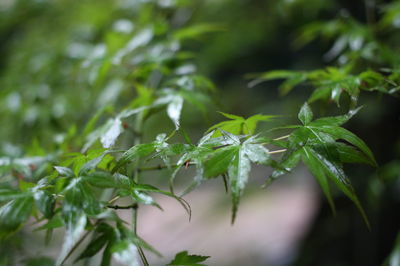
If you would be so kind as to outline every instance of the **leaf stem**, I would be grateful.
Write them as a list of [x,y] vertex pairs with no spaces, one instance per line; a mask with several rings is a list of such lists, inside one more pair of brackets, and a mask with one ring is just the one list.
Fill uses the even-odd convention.
[[114,202],[120,198],[120,196],[116,196],[107,202],[109,203],[107,204],[110,204]]
[[274,140],[276,140],[274,141],[285,139],[289,137],[290,135],[291,134],[283,136],[273,139]]
[[268,152],[270,154],[275,154],[284,152],[288,149],[279,149],[281,150],[277,150]]
[[143,250],[139,245],[138,247],[138,251],[144,266],[149,266],[149,264]]
[[138,208],[138,204],[136,203],[133,204],[125,206],[115,205],[107,205],[107,208],[116,209],[114,210],[121,209],[136,209]]

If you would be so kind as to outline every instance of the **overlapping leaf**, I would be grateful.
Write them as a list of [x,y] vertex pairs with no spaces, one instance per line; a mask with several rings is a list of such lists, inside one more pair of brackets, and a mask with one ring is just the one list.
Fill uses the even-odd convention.
[[[359,210],[368,226],[369,226],[368,220],[349,180],[343,170],[342,163],[367,163],[376,167],[376,162],[371,151],[365,143],[353,133],[339,126],[350,118],[357,110],[352,111],[347,115],[343,116],[323,118],[312,121],[313,113],[306,102],[299,112],[299,120],[305,125],[293,131],[288,139],[288,148],[280,162],[280,166],[283,170],[275,170],[270,178],[273,179],[286,172],[291,170],[299,162],[300,158],[315,177],[320,185],[331,206],[333,211],[335,211],[334,204],[330,190],[328,180],[331,180],[344,194],[351,199]],[[344,140],[348,143],[337,142],[337,140]]]

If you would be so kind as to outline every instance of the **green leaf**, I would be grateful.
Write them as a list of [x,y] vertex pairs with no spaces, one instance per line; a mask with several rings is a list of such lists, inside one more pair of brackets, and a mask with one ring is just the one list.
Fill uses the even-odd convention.
[[82,175],[91,170],[92,170],[97,167],[98,164],[102,161],[104,157],[107,153],[106,152],[97,157],[84,164],[81,168],[79,172],[79,175]]
[[43,257],[45,256],[41,257],[30,258],[26,260],[24,265],[27,266],[54,266],[54,262],[55,263],[53,259],[49,257]]
[[244,118],[240,116],[235,115],[222,112],[218,112],[227,118],[229,119],[236,120],[244,120]]
[[29,196],[29,193],[24,192],[10,188],[0,188],[0,202],[14,200],[14,199],[23,198]]
[[204,174],[206,178],[211,178],[216,177],[226,172],[227,172],[229,166],[237,153],[239,149],[239,146],[230,146],[222,148],[221,148],[214,152],[204,163]]
[[290,148],[284,154],[281,160],[277,166],[277,169],[273,171],[269,178],[267,180],[264,186],[267,186],[273,181],[279,177],[292,171],[292,169],[296,167],[298,164],[301,158],[301,153],[298,149],[294,149]]
[[376,166],[374,161],[371,161],[366,155],[355,148],[346,144],[337,142],[336,144],[335,142],[335,147],[337,151],[339,154],[339,158],[341,162],[346,163],[360,163],[369,164],[372,166]]
[[76,262],[80,260],[85,258],[92,257],[96,254],[105,246],[113,240],[114,236],[114,231],[112,227],[107,224],[103,223],[100,223],[96,228],[94,232],[94,236],[84,250],[75,261]]
[[136,190],[133,190],[131,193],[132,198],[138,203],[155,206],[161,210],[163,210],[161,206],[150,196],[146,193],[140,192]]
[[125,165],[131,161],[133,161],[147,156],[154,152],[156,148],[154,143],[145,143],[143,144],[139,144],[134,146],[125,152],[112,170],[112,173],[114,173],[121,167]]
[[266,122],[270,121],[277,116],[270,115],[266,115],[256,114],[246,119],[244,123],[245,123],[244,129],[243,133],[252,135],[254,134],[257,127],[258,122]]
[[254,86],[260,83],[260,81],[265,81],[277,79],[286,79],[281,85],[279,89],[280,89],[280,91],[281,95],[285,95],[291,91],[294,87],[303,82],[307,80],[307,73],[305,72],[300,72],[284,70],[273,70],[275,71],[270,71],[257,76],[257,80],[254,81],[249,84],[250,87]]
[[335,208],[334,201],[333,201],[329,186],[328,180],[325,173],[324,169],[321,165],[317,157],[315,156],[314,151],[307,147],[303,147],[302,151],[302,158],[303,162],[314,176],[317,180],[323,191],[334,214],[336,213]]
[[177,200],[182,206],[185,209],[189,216],[189,220],[191,217],[191,210],[190,206],[183,198],[179,197],[172,193],[167,191],[161,190],[153,186],[146,184],[135,184],[134,186],[134,190],[137,191],[151,192],[158,193],[171,197]]
[[178,130],[180,126],[180,118],[184,100],[183,99],[181,96],[175,95],[171,100],[167,107],[167,113],[169,117],[173,122],[175,126],[176,130]]
[[374,166],[378,166],[372,152],[365,143],[365,142],[358,137],[356,135],[344,128],[335,126],[324,126],[322,127],[315,127],[315,129],[320,130],[318,131],[324,132],[330,135],[334,138],[337,139],[341,139],[346,141],[360,149],[363,153],[365,153]]
[[187,251],[184,251],[177,253],[175,257],[171,262],[166,265],[169,266],[205,266],[204,264],[200,264],[200,262],[202,262],[208,259],[210,256],[190,255],[189,255]]
[[[216,124],[208,129],[208,131],[212,131],[216,129],[224,130],[225,131],[233,134],[238,135],[243,131],[244,120],[231,120],[227,121],[224,121],[217,124]],[[218,130],[216,130],[213,136],[216,137],[221,136],[221,132]]]
[[232,218],[231,222],[234,223],[241,195],[247,183],[250,170],[251,170],[251,164],[249,159],[245,155],[245,151],[242,149],[235,151],[234,158],[229,166],[228,172],[233,205],[232,210]]
[[83,135],[85,136],[90,133],[93,129],[95,125],[103,113],[108,109],[110,109],[110,107],[109,106],[105,106],[101,108],[100,108],[92,117],[86,124],[86,125],[83,131]]
[[104,148],[108,148],[112,147],[115,143],[120,134],[123,132],[122,122],[121,120],[116,118],[116,119],[111,120],[107,129],[101,136],[100,138],[100,142],[101,142]]
[[65,196],[65,200],[70,204],[79,209],[84,210],[86,214],[90,215],[94,215],[99,214],[102,210],[100,203],[94,194],[92,190],[83,177],[74,178],[64,190]]
[[63,264],[69,253],[80,238],[82,233],[84,232],[87,220],[86,216],[85,215],[76,213],[76,210],[70,208],[69,207],[67,211],[69,216],[73,215],[76,217],[73,219],[68,219],[66,227],[66,230],[63,243],[60,254],[59,255],[57,259],[56,265],[59,266]]
[[55,197],[50,193],[47,191],[43,190],[39,190],[34,193],[34,197],[36,205],[38,208],[46,218],[51,218],[54,214],[55,201]]
[[[86,152],[90,146],[91,146],[99,139],[104,148],[108,148],[112,147],[115,143],[120,134],[123,132],[122,122],[120,117],[110,119],[104,124],[89,134],[86,138],[86,142],[83,148],[82,147],[82,152]],[[119,114],[122,115],[123,113]]]
[[75,262],[85,258],[93,257],[96,254],[109,242],[109,236],[104,234],[93,239],[75,261]]
[[[244,134],[248,134],[252,135],[255,132],[258,122],[263,121],[270,121],[277,116],[270,116],[258,114],[250,117],[246,119],[240,116],[233,115],[228,113],[218,112],[227,118],[231,120],[221,122],[209,128],[207,132],[217,129],[223,130],[235,135]],[[217,130],[213,136],[216,137],[222,135]]]
[[299,114],[298,115],[299,120],[304,124],[302,125],[307,125],[311,122],[313,118],[313,114],[308,104],[306,103],[304,103],[300,110]]
[[66,167],[56,166],[54,166],[55,170],[62,176],[70,177],[74,177],[75,176],[72,170]]
[[113,174],[113,175],[107,172],[97,171],[94,172],[89,174],[83,177],[84,181],[89,183],[90,185],[101,188],[116,188],[127,189],[131,188],[132,184],[133,184],[130,179],[126,176],[117,173]]
[[53,229],[65,226],[64,220],[62,218],[59,214],[57,214],[55,215],[47,221],[47,223],[35,229],[35,231],[50,229]]
[[320,88],[316,88],[311,95],[308,100],[309,103],[312,103],[318,100],[324,100],[329,99],[329,98],[331,94],[331,88],[327,87],[318,87]]
[[261,164],[268,165],[268,164],[270,160],[270,155],[268,149],[264,147],[264,146],[260,144],[252,143],[255,139],[250,138],[244,142],[241,149],[242,149],[245,154],[250,160],[252,162],[257,164]]
[[324,126],[340,126],[345,123],[353,117],[362,107],[359,107],[355,109],[350,111],[349,112],[349,113],[345,115],[332,117],[325,117],[317,119],[313,121],[308,125],[311,126],[319,127]]
[[0,239],[5,238],[17,231],[22,225],[22,224],[26,222],[31,214],[33,206],[33,200],[32,196],[26,196],[28,197],[14,199],[1,207],[0,210]]
[[182,40],[193,39],[197,39],[203,35],[207,33],[219,31],[222,31],[223,29],[222,27],[214,24],[202,23],[203,24],[198,24],[187,27],[185,27],[176,31],[175,32],[173,36],[176,39],[182,41]]
[[368,228],[370,228],[369,222],[364,210],[361,205],[359,201],[349,180],[345,174],[342,168],[337,164],[329,160],[315,150],[311,150],[310,152],[313,152],[315,157],[315,163],[318,163],[328,176],[348,198],[350,198],[356,206],[360,212]]
[[160,257],[162,257],[162,256],[156,249],[139,237],[129,228],[128,228],[121,223],[117,223],[118,236],[118,240],[116,241],[114,246],[113,246],[111,251],[113,252],[117,251],[117,253],[120,249],[118,248],[122,248],[124,249],[126,245],[130,245],[133,244],[134,246],[143,248],[148,250]]

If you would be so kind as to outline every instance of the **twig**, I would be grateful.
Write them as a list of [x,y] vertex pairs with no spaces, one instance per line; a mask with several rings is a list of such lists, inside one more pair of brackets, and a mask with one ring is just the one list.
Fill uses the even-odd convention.
[[138,247],[138,251],[144,266],[149,266],[149,264],[143,250],[139,245]]
[[280,149],[282,150],[278,150],[267,152],[270,154],[275,154],[284,152],[288,149]]
[[[177,164],[168,166],[169,165],[161,165],[160,163],[160,165],[149,167],[145,167],[137,168],[136,170],[140,172],[144,171],[148,171],[161,170],[171,167],[172,168],[176,168],[182,166],[184,165],[180,165]],[[188,166],[195,165],[195,163],[193,163],[185,164],[187,163],[183,164]]]
[[114,210],[121,209],[136,209],[138,208],[138,204],[136,203],[132,203],[134,204],[124,206],[116,205],[107,205],[107,208],[116,209]]
[[284,136],[283,136],[273,139],[275,141],[284,139],[289,137],[291,135],[286,135]]
[[110,204],[114,202],[120,198],[120,196],[117,196],[108,201],[108,204]]

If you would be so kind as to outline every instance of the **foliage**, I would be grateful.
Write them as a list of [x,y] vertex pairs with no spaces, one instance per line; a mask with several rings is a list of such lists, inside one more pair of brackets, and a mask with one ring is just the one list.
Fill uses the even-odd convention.
[[[265,80],[286,79],[279,88],[284,95],[300,84],[313,88],[310,98],[299,108],[298,117],[300,124],[292,125],[277,115],[256,114],[247,118],[221,112],[227,120],[212,125],[194,145],[186,130],[182,112],[194,108],[205,117],[214,101],[216,88],[211,81],[197,72],[192,53],[185,49],[185,43],[203,38],[204,34],[222,30],[219,26],[208,24],[188,25],[182,12],[195,8],[188,1],[139,1],[131,3],[122,1],[118,4],[81,1],[71,4],[66,1],[48,2],[32,4],[40,11],[40,5],[46,5],[49,15],[30,18],[27,36],[14,40],[12,52],[0,83],[5,89],[1,93],[3,124],[14,122],[22,125],[8,127],[0,134],[8,143],[0,161],[0,239],[8,241],[31,221],[35,222],[35,230],[44,230],[50,239],[54,229],[65,229],[64,242],[55,264],[60,266],[74,254],[76,261],[88,259],[100,253],[102,265],[110,265],[113,259],[125,265],[147,264],[144,250],[160,255],[158,251],[137,234],[137,209],[144,205],[150,205],[162,209],[152,196],[159,194],[175,199],[191,217],[191,209],[183,196],[211,178],[222,178],[232,197],[232,223],[234,222],[254,164],[262,165],[273,170],[266,184],[293,170],[301,161],[316,179],[335,213],[335,207],[331,189],[333,184],[355,204],[368,227],[370,226],[367,216],[344,169],[346,163],[359,163],[377,166],[373,153],[364,141],[342,125],[361,111],[357,102],[359,95],[365,91],[397,95],[399,90],[398,61],[393,43],[380,41],[385,38],[376,34],[377,29],[391,30],[395,9],[389,7],[373,28],[349,18],[340,18],[334,21],[313,23],[303,29],[298,41],[302,45],[320,36],[336,39],[327,55],[328,59],[338,59],[336,65],[310,71],[295,71],[281,70],[255,75],[254,85]],[[332,101],[342,106],[342,97],[348,99],[343,115],[315,117],[310,105],[317,101],[327,102]],[[140,178],[144,171],[164,170],[170,177],[170,190],[159,189],[152,181]],[[194,167],[196,172],[190,186],[180,194],[175,191],[174,178],[188,167]],[[209,257],[190,255],[185,251],[176,255],[169,265],[199,265]],[[154,136],[145,129],[150,120],[166,116],[171,122]],[[269,122],[273,119],[282,121],[282,125],[262,130],[257,129],[258,122]],[[134,213],[130,225],[119,216],[122,208]],[[18,12],[18,4],[3,10],[10,19]],[[75,254],[76,247],[90,239],[80,254]],[[84,16],[87,5],[95,9],[92,16]],[[19,148],[12,144],[22,139]],[[67,5],[70,13],[61,12]],[[371,63],[369,68],[363,67],[366,61]],[[27,83],[33,90],[24,90]],[[36,28],[35,23],[47,26]],[[45,34],[49,37],[44,40],[40,37]],[[60,12],[66,17],[56,17]],[[282,136],[275,132],[286,132]]]

